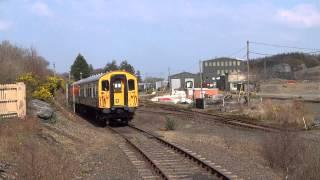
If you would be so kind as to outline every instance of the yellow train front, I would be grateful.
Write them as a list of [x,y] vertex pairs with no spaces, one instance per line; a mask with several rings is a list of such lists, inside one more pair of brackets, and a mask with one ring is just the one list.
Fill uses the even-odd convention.
[[133,119],[134,114],[135,110],[138,106],[138,85],[137,78],[133,75],[127,72],[123,71],[113,71],[104,74],[100,74],[88,77],[89,78],[82,79],[72,84],[72,91],[73,99],[75,106],[76,112],[94,113],[97,119],[104,120],[108,122],[120,121],[126,124]]

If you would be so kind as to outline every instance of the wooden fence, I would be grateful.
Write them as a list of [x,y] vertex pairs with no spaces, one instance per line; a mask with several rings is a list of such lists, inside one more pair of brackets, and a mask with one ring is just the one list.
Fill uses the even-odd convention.
[[19,83],[15,84],[6,84],[0,85],[0,118],[4,118],[15,117],[24,118],[26,115],[26,88],[24,83]]

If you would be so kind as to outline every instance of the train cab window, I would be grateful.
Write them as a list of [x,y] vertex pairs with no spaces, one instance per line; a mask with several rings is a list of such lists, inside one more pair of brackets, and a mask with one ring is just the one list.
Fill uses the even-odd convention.
[[122,85],[121,80],[116,80],[113,84],[114,90],[117,91],[121,91]]
[[129,81],[128,79],[128,85],[129,91],[135,90],[135,84],[134,80],[130,79]]
[[107,80],[103,80],[102,83],[102,91],[109,91],[109,81]]

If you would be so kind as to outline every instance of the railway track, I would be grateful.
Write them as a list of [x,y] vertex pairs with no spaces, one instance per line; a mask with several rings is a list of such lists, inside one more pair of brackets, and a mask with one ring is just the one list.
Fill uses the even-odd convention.
[[[225,169],[221,169],[221,167],[210,161],[209,161],[193,152],[187,149],[179,147],[178,145],[169,142],[151,133],[150,133],[131,125],[124,127],[108,127],[113,131],[120,135],[137,152],[149,163],[156,175],[152,176],[149,173],[147,177],[148,178],[142,177],[142,179],[202,179],[221,179],[225,180],[232,179],[238,179],[238,177]],[[220,167],[220,170],[216,169]]]
[[203,112],[196,111],[192,110],[186,110],[173,107],[159,107],[160,109],[165,111],[156,111],[148,109],[149,110],[139,109],[138,111],[153,113],[157,113],[169,115],[177,115],[185,117],[196,117],[194,116],[198,117],[193,119],[208,122],[212,122],[212,121],[220,123],[228,124],[252,129],[256,129],[269,132],[278,132],[282,130],[281,128],[273,127],[268,126],[246,121],[239,118],[226,117],[225,115],[218,114],[214,114]]

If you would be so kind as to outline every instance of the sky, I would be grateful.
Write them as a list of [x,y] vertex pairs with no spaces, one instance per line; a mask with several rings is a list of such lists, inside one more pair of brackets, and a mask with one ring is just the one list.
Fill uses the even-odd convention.
[[[81,53],[94,68],[102,68],[107,63],[114,59],[118,61],[125,60],[134,65],[136,69],[140,70],[144,76],[167,76],[169,68],[171,74],[183,71],[197,72],[199,61],[224,56],[244,58],[246,52],[245,48],[247,39],[251,42],[261,42],[291,46],[296,46],[314,49],[320,49],[320,0],[259,0],[255,1],[245,0],[230,0],[226,1],[216,0],[0,0],[0,41],[5,40],[22,47],[33,47],[37,49],[38,53],[51,63],[55,63],[58,72],[68,72],[77,54]],[[293,49],[273,48],[257,44],[249,43],[250,51],[271,54],[290,51]]]

